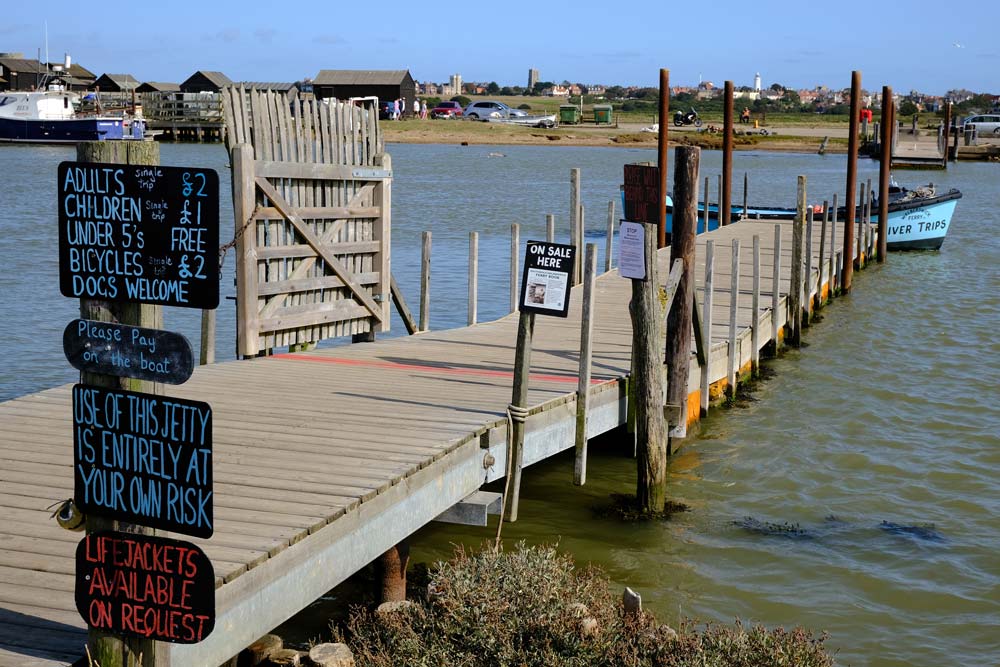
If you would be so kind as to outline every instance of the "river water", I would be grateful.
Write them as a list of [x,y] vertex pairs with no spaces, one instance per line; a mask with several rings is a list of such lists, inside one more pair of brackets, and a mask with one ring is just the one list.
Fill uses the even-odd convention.
[[[948,239],[940,252],[893,254],[887,265],[857,273],[853,293],[821,311],[824,320],[805,332],[806,346],[770,363],[775,373],[744,407],[715,410],[670,463],[670,496],[692,508],[664,523],[624,523],[593,512],[613,493],[632,491],[635,462],[618,447],[598,448],[592,456],[586,487],[572,486],[572,458],[560,457],[525,471],[519,522],[504,527],[504,539],[559,544],[583,562],[597,563],[616,583],[639,590],[646,606],[672,622],[682,615],[729,622],[734,619],[826,630],[841,665],[1000,665],[1000,348],[993,331],[1000,322],[1000,242],[994,232],[1000,181],[996,164],[959,164],[944,172],[899,172],[903,184],[955,186],[964,191]],[[418,302],[420,232],[433,231],[432,329],[464,326],[468,233],[480,231],[480,321],[496,318],[508,310],[509,225],[519,222],[522,241],[545,237],[545,213],[556,214],[560,240],[568,237],[569,168],[581,167],[588,227],[602,250],[608,200],[616,198],[624,163],[656,158],[645,149],[390,145],[393,161],[393,270],[412,306]],[[59,295],[56,255],[55,173],[58,161],[75,159],[73,149],[0,146],[0,295],[0,329],[7,348],[0,362],[0,400],[77,379],[61,353],[61,329],[77,314],[76,303]],[[843,188],[845,156],[736,153],[734,201],[742,200],[742,173],[750,172],[750,203],[793,205],[796,174],[808,176],[809,202],[820,202]],[[478,545],[495,531],[433,524],[414,536],[413,561],[446,558],[452,543]],[[227,154],[219,145],[162,145],[162,164],[218,168],[228,202]],[[219,309],[219,359],[233,358],[234,303],[225,299]],[[322,604],[282,629],[307,638],[321,634]],[[197,313],[170,309],[166,325],[197,341]],[[722,156],[706,151],[702,171],[711,176],[712,201]],[[233,295],[231,254],[223,270],[223,296]],[[232,237],[232,207],[222,206],[223,240]],[[862,160],[860,178],[877,178],[877,166]],[[786,525],[789,531],[754,531],[748,528]]]

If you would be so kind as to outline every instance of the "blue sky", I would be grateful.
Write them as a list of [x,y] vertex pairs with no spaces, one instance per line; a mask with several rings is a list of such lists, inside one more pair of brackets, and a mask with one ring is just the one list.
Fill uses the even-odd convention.
[[490,0],[472,3],[443,0],[356,2],[337,0],[272,3],[262,6],[228,0],[211,0],[200,3],[120,3],[113,21],[108,6],[82,2],[9,2],[0,29],[0,51],[19,51],[32,58],[44,44],[44,26],[47,21],[49,52],[55,62],[65,52],[96,73],[130,73],[140,80],[181,81],[198,69],[220,70],[234,80],[289,81],[314,76],[321,69],[409,69],[416,80],[446,81],[451,73],[460,73],[466,81],[496,81],[502,85],[526,85],[528,68],[539,68],[542,80],[632,85],[656,85],[659,67],[671,69],[671,85],[696,84],[700,78],[751,86],[754,73],[760,71],[764,85],[848,87],[852,69],[861,69],[865,88],[876,89],[887,83],[900,93],[913,89],[938,94],[955,87],[1000,94],[1000,3],[984,1],[970,20],[959,16],[958,7],[972,8],[974,4],[920,1],[901,3],[798,3],[757,0],[742,3],[576,2]]

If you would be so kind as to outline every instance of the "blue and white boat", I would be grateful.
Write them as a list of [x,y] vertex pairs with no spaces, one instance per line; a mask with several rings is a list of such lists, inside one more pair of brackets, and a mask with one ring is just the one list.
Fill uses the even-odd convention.
[[[11,91],[0,93],[0,142],[49,143],[72,143],[76,142],[127,138],[142,139],[141,131],[126,134],[123,127],[125,118],[95,115],[85,116],[78,114],[79,97],[76,93],[69,91],[57,80],[53,80],[40,90],[31,92]],[[135,128],[141,130],[141,120]]]
[[[963,196],[959,190],[953,189],[940,193],[931,185],[911,190],[896,186],[891,187],[889,192],[887,246],[888,251],[939,249],[943,243],[958,201]],[[742,219],[791,219],[797,214],[795,208],[748,206],[745,214],[742,206],[731,206],[731,220],[737,222]],[[718,229],[719,224],[719,206],[710,203],[708,214],[708,230]],[[705,232],[704,206],[699,202],[698,211],[697,233]],[[669,239],[671,229],[672,199],[667,195],[667,235]],[[878,224],[878,203],[876,198],[872,205],[872,224]],[[844,221],[847,207],[839,207],[836,213],[838,221]],[[859,206],[856,210],[856,219],[860,220],[861,210]],[[818,206],[818,214],[823,214],[822,208]]]

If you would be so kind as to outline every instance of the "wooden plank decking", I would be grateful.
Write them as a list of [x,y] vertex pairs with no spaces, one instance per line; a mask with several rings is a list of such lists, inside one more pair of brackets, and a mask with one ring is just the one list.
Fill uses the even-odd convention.
[[[505,475],[506,406],[510,399],[517,317],[509,316],[495,322],[367,344],[201,367],[186,385],[168,388],[167,394],[210,402],[214,412],[215,535],[209,540],[195,540],[211,558],[217,575],[217,626],[208,640],[193,646],[165,646],[171,665],[218,665],[483,484]],[[72,495],[72,451],[70,389],[68,385],[0,403],[0,666],[66,665],[81,656],[87,633],[73,603],[74,549],[82,534],[60,530],[45,507]],[[535,337],[524,460],[527,465],[573,446],[581,294],[574,294],[569,319],[539,318]],[[759,234],[762,248],[761,347],[769,341],[774,222],[745,221],[699,237],[697,283],[701,295],[705,241],[715,240],[715,282],[710,370],[713,382],[725,380],[728,351],[730,250],[733,237],[742,242],[737,368],[750,360],[752,236]],[[612,272],[598,278],[593,333],[593,379],[588,433],[591,437],[625,422],[625,399],[620,379],[629,373],[631,329],[628,313],[630,283]],[[790,276],[791,224],[782,222],[781,325]],[[689,393],[699,389],[697,361],[693,359]],[[660,252],[661,277],[666,277],[668,253]],[[811,292],[821,284],[814,259]],[[818,254],[820,229],[816,224],[812,249]],[[484,467],[488,447],[496,463]]]

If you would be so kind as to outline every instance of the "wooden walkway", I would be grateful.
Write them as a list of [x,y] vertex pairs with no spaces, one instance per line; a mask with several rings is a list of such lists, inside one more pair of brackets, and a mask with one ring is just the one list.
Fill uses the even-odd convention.
[[[517,316],[496,321],[465,328],[332,349],[201,367],[186,385],[168,388],[168,394],[210,402],[214,412],[215,536],[196,541],[212,559],[217,577],[217,622],[214,633],[199,645],[164,645],[171,665],[217,666],[487,482],[503,477],[505,469],[506,407],[510,399]],[[73,604],[74,550],[82,534],[60,530],[45,507],[73,495],[70,385],[0,403],[0,666],[68,665],[82,655],[87,631]],[[573,446],[581,297],[575,293],[569,319],[539,317],[536,326],[524,461],[526,466]],[[701,304],[705,241],[715,241],[715,280],[710,370],[716,387],[725,382],[729,329],[730,240],[742,240],[737,369],[750,363],[752,236],[759,234],[762,248],[761,347],[770,339],[774,222],[743,222],[699,237],[697,280]],[[589,436],[597,435],[624,423],[626,411],[623,377],[628,374],[632,332],[627,311],[630,283],[612,271],[597,280]],[[783,324],[790,276],[791,223],[783,221],[779,324]],[[696,403],[700,372],[693,358],[689,391]],[[667,277],[667,252],[660,252],[661,277]],[[821,283],[813,259],[812,292]],[[818,255],[820,230],[817,223],[812,248]],[[490,468],[484,464],[488,453],[496,460]]]

